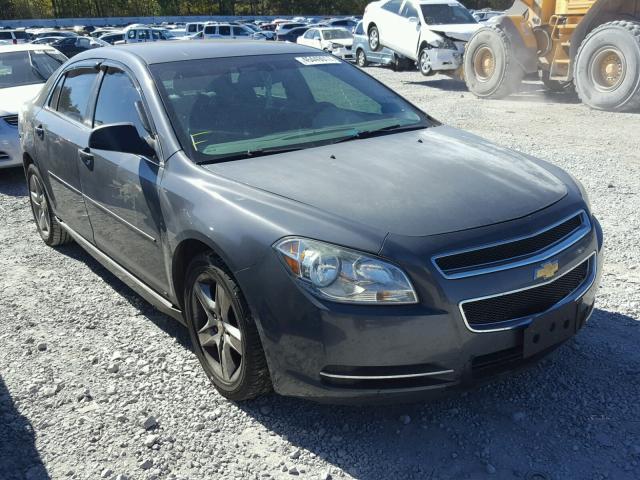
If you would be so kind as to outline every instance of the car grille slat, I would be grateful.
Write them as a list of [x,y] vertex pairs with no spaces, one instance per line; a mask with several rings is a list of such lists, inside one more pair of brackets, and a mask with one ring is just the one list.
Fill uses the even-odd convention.
[[468,324],[473,327],[484,326],[524,318],[545,312],[580,288],[589,276],[591,260],[587,260],[563,276],[549,283],[521,291],[479,300],[464,302],[461,307]]
[[10,115],[9,116],[5,116],[2,118],[6,121],[5,122],[12,126],[17,127],[18,125],[18,115]]
[[438,257],[435,261],[436,265],[447,275],[461,271],[471,270],[532,255],[549,248],[567,238],[583,225],[583,214],[581,213],[545,231],[532,236],[484,248]]

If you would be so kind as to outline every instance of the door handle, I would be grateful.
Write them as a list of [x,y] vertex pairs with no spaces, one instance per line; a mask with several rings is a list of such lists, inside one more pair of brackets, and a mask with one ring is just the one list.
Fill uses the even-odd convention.
[[82,161],[87,167],[92,168],[93,166],[94,155],[90,152],[89,148],[84,148],[86,149],[80,149],[78,150],[79,156]]
[[43,125],[39,125],[34,129],[37,136],[41,139],[43,139],[44,138],[44,134],[45,132],[43,127],[41,126]]

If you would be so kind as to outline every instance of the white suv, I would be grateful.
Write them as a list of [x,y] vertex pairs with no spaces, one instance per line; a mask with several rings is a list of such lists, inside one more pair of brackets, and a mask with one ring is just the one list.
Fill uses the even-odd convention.
[[370,48],[377,52],[384,46],[417,62],[420,70],[426,76],[439,71],[450,72],[458,70],[462,64],[462,56],[465,44],[480,26],[467,8],[455,0],[382,0],[370,4],[366,7],[363,21],[365,30],[368,35]]

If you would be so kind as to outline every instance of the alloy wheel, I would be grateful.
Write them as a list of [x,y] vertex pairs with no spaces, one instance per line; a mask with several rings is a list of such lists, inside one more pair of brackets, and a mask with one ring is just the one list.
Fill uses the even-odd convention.
[[230,294],[223,284],[207,273],[203,273],[196,280],[193,291],[196,309],[195,324],[199,345],[212,372],[220,382],[229,385],[237,382],[242,370],[244,354],[242,335]]
[[42,184],[36,175],[31,175],[29,179],[29,185],[30,199],[35,219],[39,230],[43,237],[48,237],[51,227],[48,203],[44,191]]
[[358,66],[363,67],[367,66],[366,65],[366,58],[364,52],[365,51],[359,50],[357,56],[357,62]]

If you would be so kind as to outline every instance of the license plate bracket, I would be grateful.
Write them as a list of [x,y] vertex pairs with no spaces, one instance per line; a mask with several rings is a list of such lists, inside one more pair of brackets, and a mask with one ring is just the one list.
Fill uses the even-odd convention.
[[523,357],[528,358],[568,339],[576,333],[577,329],[577,306],[575,302],[571,302],[553,312],[540,317],[534,320],[524,331]]

